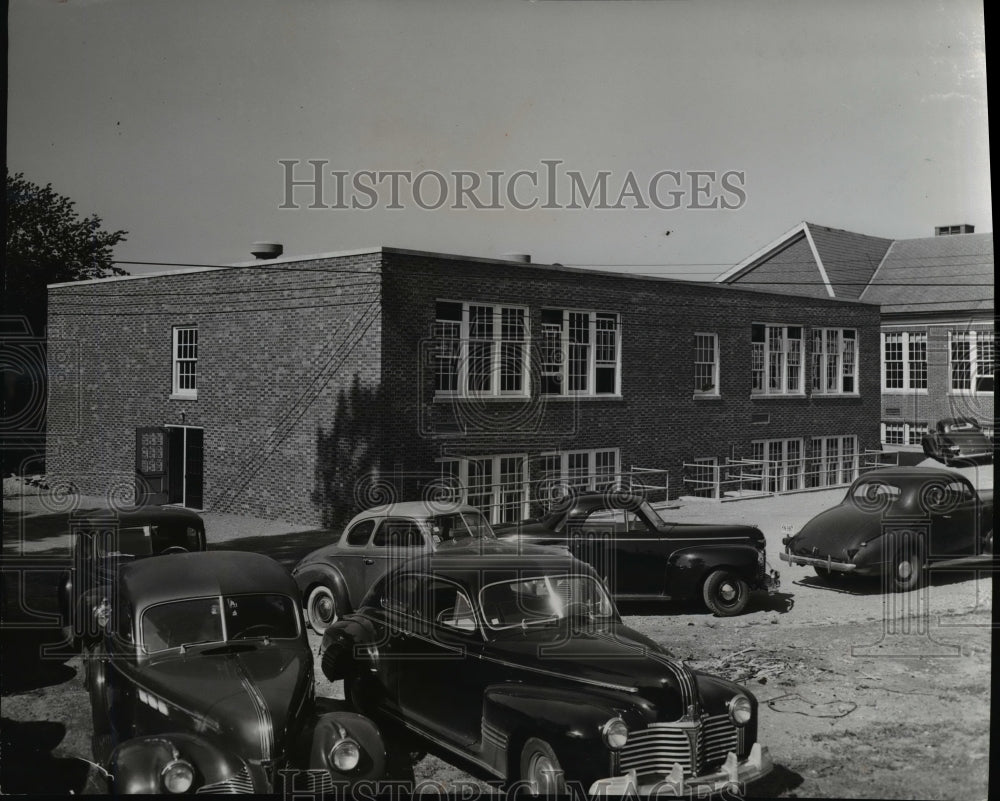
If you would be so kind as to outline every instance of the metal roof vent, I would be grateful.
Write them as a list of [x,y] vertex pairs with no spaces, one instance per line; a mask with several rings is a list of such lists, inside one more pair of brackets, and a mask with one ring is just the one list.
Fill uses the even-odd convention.
[[940,236],[966,234],[974,233],[974,226],[966,223],[966,224],[939,226],[935,227],[935,236]]
[[265,260],[279,258],[283,253],[283,244],[274,242],[253,242],[251,248],[251,252],[254,257],[259,260]]

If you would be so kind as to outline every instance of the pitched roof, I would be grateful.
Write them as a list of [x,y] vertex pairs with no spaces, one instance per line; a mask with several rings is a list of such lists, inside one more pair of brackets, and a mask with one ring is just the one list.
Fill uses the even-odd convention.
[[751,289],[756,282],[760,289],[809,296],[825,296],[879,304],[888,313],[989,310],[993,308],[993,233],[892,240],[803,222],[745,259],[714,280]]
[[887,313],[950,311],[954,310],[971,311],[992,310],[994,306],[994,258],[992,233],[929,237],[895,241],[882,264],[861,296],[861,301],[880,304]]

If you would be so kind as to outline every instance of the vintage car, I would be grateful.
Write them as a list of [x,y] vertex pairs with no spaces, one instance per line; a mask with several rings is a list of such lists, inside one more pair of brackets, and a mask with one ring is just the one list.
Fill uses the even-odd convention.
[[482,545],[477,551],[442,549],[408,561],[378,582],[355,613],[345,615],[325,631],[321,647],[321,669],[330,680],[343,679],[351,702],[415,751],[427,750],[480,777],[504,780],[510,789],[543,796],[570,791],[620,795],[633,791],[696,797],[762,776],[773,767],[767,749],[757,742],[757,702],[750,692],[735,683],[692,670],[651,639],[625,626],[597,573],[564,551],[497,542]]
[[539,545],[564,545],[577,557],[590,564],[607,582],[615,598],[701,599],[709,610],[720,616],[738,615],[745,610],[752,590],[776,591],[780,585],[779,575],[766,563],[764,534],[756,527],[745,525],[714,525],[666,522],[642,496],[624,492],[574,494],[559,500],[543,516],[496,529],[497,538]]
[[955,462],[978,460],[993,454],[993,443],[974,419],[961,417],[939,420],[932,430],[922,436],[921,443],[924,453],[928,456],[949,465]]
[[477,508],[464,504],[441,501],[412,501],[379,506],[363,511],[350,520],[338,540],[307,555],[294,567],[292,574],[301,592],[307,621],[311,628],[320,633],[341,614],[354,609],[371,586],[386,573],[391,565],[446,543],[495,538],[491,525]]
[[993,490],[977,491],[965,475],[943,468],[921,467],[897,468],[878,468],[864,474],[853,483],[841,504],[812,518],[796,535],[783,539],[785,550],[779,558],[792,564],[813,566],[820,577],[831,578],[847,575],[884,576],[892,589],[899,591],[914,589],[923,581],[926,567],[947,568],[988,566],[992,563]]
[[72,515],[69,520],[71,563],[58,582],[58,603],[63,622],[63,637],[72,646],[91,641],[101,635],[94,611],[101,602],[101,593],[106,585],[114,584],[117,571],[121,565],[146,557],[206,550],[205,526],[201,517],[193,511],[177,507],[147,506],[116,510],[108,509],[86,511]]
[[92,709],[95,759],[106,769],[111,793],[266,793],[287,790],[319,792],[341,785],[385,777],[387,759],[381,734],[371,721],[349,710],[322,713],[322,700],[315,697],[313,659],[304,630],[297,589],[284,567],[268,557],[254,553],[218,551],[138,561],[122,567],[99,615],[104,634],[87,657],[86,682]]

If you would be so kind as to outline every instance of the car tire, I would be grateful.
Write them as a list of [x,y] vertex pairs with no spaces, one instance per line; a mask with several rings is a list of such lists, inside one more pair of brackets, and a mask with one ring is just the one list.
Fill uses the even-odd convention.
[[721,617],[738,615],[744,611],[749,600],[750,591],[749,584],[730,570],[716,570],[709,575],[703,585],[703,599],[706,607],[716,615]]
[[890,566],[889,584],[894,592],[906,592],[919,588],[923,582],[926,564],[922,540],[917,536],[904,533],[897,535],[898,544],[893,552],[894,556]]
[[305,609],[307,624],[318,634],[322,635],[330,625],[336,621],[338,617],[337,601],[333,590],[326,585],[317,585],[309,591],[305,605]]
[[92,723],[95,744],[103,737],[110,737],[112,733],[112,726],[108,716],[110,709],[107,696],[107,666],[98,656],[96,652],[87,649],[84,655],[86,662],[85,674],[90,698]]
[[555,752],[547,742],[538,738],[529,738],[522,749],[520,761],[520,779],[525,785],[530,796],[544,798],[566,797],[568,791],[565,776]]

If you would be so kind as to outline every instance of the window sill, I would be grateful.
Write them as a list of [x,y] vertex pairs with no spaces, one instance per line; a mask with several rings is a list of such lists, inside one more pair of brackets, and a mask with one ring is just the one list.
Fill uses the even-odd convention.
[[703,401],[721,401],[722,399],[721,394],[695,394],[692,396],[694,400]]
[[980,396],[985,397],[990,396],[994,396],[994,391],[990,390],[979,390],[963,389],[959,390],[951,389],[946,393],[949,397],[972,396]]
[[801,393],[786,393],[780,394],[776,393],[772,394],[760,393],[761,394],[752,393],[749,398],[752,400],[771,400],[794,399],[806,399],[807,395],[803,392]]
[[908,396],[921,395],[928,395],[928,389],[924,388],[888,388],[882,387],[881,393],[885,395],[904,395]]
[[819,393],[815,392],[810,396],[815,399],[860,399],[860,393]]
[[551,401],[574,401],[578,400],[587,401],[624,401],[624,396],[615,394],[591,395],[578,394],[576,395],[565,395],[543,394],[538,396],[540,400]]
[[532,400],[532,396],[526,394],[522,395],[518,394],[504,395],[487,395],[435,393],[433,397],[433,402],[438,403],[445,403],[457,401],[514,402],[524,402]]
[[198,398],[197,394],[191,395],[177,394],[173,393],[169,395],[169,400],[196,401]]

